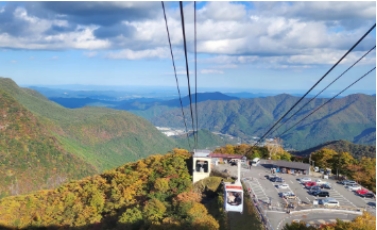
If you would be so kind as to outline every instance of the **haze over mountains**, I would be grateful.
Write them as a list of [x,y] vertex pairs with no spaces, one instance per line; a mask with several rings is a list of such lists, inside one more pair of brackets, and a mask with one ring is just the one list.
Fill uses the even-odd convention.
[[[268,137],[280,137],[284,142],[285,146],[300,150],[315,146],[324,142],[343,139],[359,144],[375,145],[375,109],[376,104],[375,95],[355,94],[335,99],[318,111],[304,120],[284,135],[278,136],[328,100],[328,98],[317,98],[305,107],[287,123],[282,125],[278,130]],[[257,137],[263,135],[299,98],[295,96],[284,94],[273,96],[249,98],[238,98],[217,92],[215,93],[198,93],[198,104],[199,128],[228,134],[239,137],[244,141],[251,142]],[[149,120],[156,126],[162,126],[178,128],[184,128],[179,99],[167,100],[144,98],[116,101],[108,101],[89,98],[49,98],[52,100],[68,108],[76,108],[86,106],[103,106],[128,111]],[[182,100],[189,128],[191,123],[189,116],[189,100],[186,95]],[[310,99],[304,99],[298,107],[285,118],[287,118]],[[192,95],[193,102],[196,95]]]

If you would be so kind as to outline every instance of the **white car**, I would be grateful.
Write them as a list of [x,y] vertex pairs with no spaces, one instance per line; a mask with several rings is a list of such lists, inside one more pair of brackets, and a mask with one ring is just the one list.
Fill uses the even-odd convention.
[[328,182],[318,179],[314,181],[317,183],[315,184],[320,185],[325,184]]
[[352,191],[355,191],[361,189],[361,186],[357,184],[353,184],[355,185],[347,185],[346,188]]
[[289,187],[289,185],[287,184],[280,184],[276,186],[279,188],[284,189],[288,189]]
[[340,207],[339,201],[338,201],[333,198],[328,197],[328,198],[323,199],[323,201],[322,201],[324,206],[327,207]]
[[310,182],[311,180],[311,178],[301,178],[300,181],[302,183]]

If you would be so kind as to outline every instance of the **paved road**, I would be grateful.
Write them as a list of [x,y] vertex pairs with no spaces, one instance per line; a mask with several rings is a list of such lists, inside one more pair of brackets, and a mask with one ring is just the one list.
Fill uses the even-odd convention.
[[312,226],[318,226],[322,224],[331,223],[335,223],[337,219],[339,219],[345,222],[349,222],[359,215],[357,215],[341,213],[309,213],[311,214],[299,213],[301,214],[292,215],[288,215],[282,219],[280,221],[275,229],[278,230],[282,229],[285,225],[285,224],[293,222],[304,222]]

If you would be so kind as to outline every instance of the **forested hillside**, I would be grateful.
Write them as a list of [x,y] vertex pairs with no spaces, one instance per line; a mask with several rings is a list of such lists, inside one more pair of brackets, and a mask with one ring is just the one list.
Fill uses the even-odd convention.
[[367,145],[362,145],[354,144],[348,141],[340,140],[338,141],[332,141],[321,144],[312,148],[307,149],[302,151],[293,152],[293,154],[300,156],[305,156],[305,157],[309,156],[309,154],[317,151],[323,148],[331,149],[337,152],[349,152],[354,158],[359,159],[364,156],[374,158],[376,157],[376,148],[375,146]]
[[[18,87],[12,80],[0,78],[0,87],[3,97],[0,101],[5,105],[0,108],[3,113],[1,123],[2,128],[0,132],[2,136],[0,150],[2,158],[0,167],[5,170],[2,176],[6,177],[6,183],[0,184],[3,194],[12,194],[13,189],[7,185],[14,183],[16,187],[21,181],[25,183],[25,190],[18,189],[19,193],[24,193],[37,188],[42,188],[46,184],[53,184],[60,178],[72,179],[100,172],[149,155],[153,153],[166,152],[175,146],[175,142],[161,133],[152,125],[144,119],[123,111],[100,108],[67,109],[50,101],[35,91]],[[46,165],[45,171],[43,167],[37,169],[41,165]],[[61,174],[69,170],[70,174]],[[37,176],[33,176],[33,168]],[[61,166],[56,166],[58,160]],[[66,164],[71,164],[68,169]],[[38,176],[38,180],[32,179]]]
[[[312,147],[325,142],[342,139],[361,144],[375,145],[376,109],[376,97],[360,94],[355,94],[343,98],[335,99],[312,115],[304,120],[288,132],[281,136],[279,135],[306,116],[316,108],[324,103],[328,99],[320,98],[315,99],[310,103],[288,122],[281,127],[274,133],[270,136],[279,136],[287,146],[291,146],[296,149],[300,150]],[[247,99],[224,101],[207,101],[198,103],[198,115],[199,127],[210,130],[229,134],[240,137],[244,140],[250,140],[254,136],[261,136],[280,118],[288,111],[299,98],[288,95],[280,95],[272,97]],[[166,126],[181,127],[183,121],[179,109],[173,109],[159,114],[150,119],[152,123],[158,126]],[[131,111],[140,115],[148,114],[149,117],[153,110],[157,111],[159,107],[153,107],[148,109],[149,113],[146,111]],[[308,101],[310,99],[304,99],[301,105]],[[185,113],[189,113],[188,107],[185,107]]]
[[127,164],[99,175],[68,183],[54,190],[40,191],[30,195],[3,198],[0,202],[0,226],[7,228],[28,229],[32,228],[55,229],[61,228],[94,229],[195,229],[219,229],[219,224],[207,211],[204,205],[200,203],[201,195],[192,191],[192,182],[186,163],[190,157],[187,151],[175,149],[173,153],[162,155],[154,155],[134,163]]
[[7,93],[0,89],[0,173],[0,197],[11,195],[17,195],[35,190],[51,188],[69,179],[76,179],[91,175],[97,172],[95,168],[73,153],[66,150],[63,147],[55,137],[49,133],[48,128],[42,123],[30,112],[21,105],[12,97]]

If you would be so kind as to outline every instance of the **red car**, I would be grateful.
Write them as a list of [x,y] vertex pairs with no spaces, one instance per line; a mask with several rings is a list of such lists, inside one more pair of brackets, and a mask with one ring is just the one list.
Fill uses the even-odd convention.
[[369,193],[370,193],[370,191],[364,188],[360,189],[356,191],[358,193],[356,194],[363,195]]
[[317,183],[312,181],[308,181],[310,182],[306,182],[305,185],[306,188],[309,188],[313,186],[317,185]]

